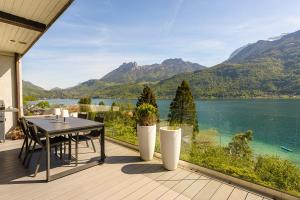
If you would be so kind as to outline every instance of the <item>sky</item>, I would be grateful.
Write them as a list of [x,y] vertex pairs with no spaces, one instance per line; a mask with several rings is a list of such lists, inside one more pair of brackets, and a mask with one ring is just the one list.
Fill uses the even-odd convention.
[[186,61],[195,62],[210,67],[227,59],[234,50],[249,43],[267,39],[285,33],[289,33],[300,30],[300,0],[294,0],[75,0],[68,10],[64,13],[23,58],[23,79],[31,82],[46,89],[50,89],[56,87],[65,88],[73,86],[90,79],[98,79],[119,66],[123,63],[136,61],[139,65],[159,63],[168,58],[181,58]]

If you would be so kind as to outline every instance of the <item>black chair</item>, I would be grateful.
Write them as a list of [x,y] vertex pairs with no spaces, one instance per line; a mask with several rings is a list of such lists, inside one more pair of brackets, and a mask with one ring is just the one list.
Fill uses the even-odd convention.
[[85,119],[89,118],[88,117],[88,115],[84,113],[78,113],[78,118]]
[[[28,125],[29,132],[33,141],[34,141],[33,147],[31,151],[30,150],[29,160],[27,164],[27,168],[28,166],[32,156],[35,149],[36,144],[40,145],[42,148],[40,152],[40,154],[38,158],[34,176],[36,176],[40,166],[40,161],[44,152],[46,152],[46,140],[45,140],[43,135],[39,134],[37,127],[33,125]],[[62,136],[55,136],[57,137],[49,138],[50,148],[55,148],[56,153],[57,152],[57,148],[60,148],[61,155],[60,155],[62,160],[62,144],[66,143],[68,140],[68,139]]]
[[[95,139],[99,139],[100,136],[102,132],[100,132],[104,130],[103,129],[99,130],[96,130],[90,131],[90,133],[83,135],[74,136],[72,137],[73,141],[76,141],[77,138],[79,140],[76,142],[85,141],[88,143],[88,141],[91,141],[93,148],[94,152],[96,152],[96,150],[93,140]],[[104,123],[104,117],[96,116],[94,120],[95,121],[102,123]]]
[[21,150],[20,151],[18,157],[21,159],[24,149],[25,151],[25,156],[24,154],[23,164],[25,164],[26,159],[27,159],[30,147],[32,143],[32,139],[29,133],[28,127],[26,122],[25,118],[21,117],[18,121],[23,133],[24,133],[24,139]]

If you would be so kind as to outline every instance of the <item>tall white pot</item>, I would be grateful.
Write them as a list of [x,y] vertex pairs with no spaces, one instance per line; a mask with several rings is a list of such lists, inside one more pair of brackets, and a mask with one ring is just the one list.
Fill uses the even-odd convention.
[[175,130],[169,130],[168,127],[161,127],[160,130],[160,135],[161,151],[163,164],[166,169],[171,170],[175,170],[177,167],[179,161],[181,145],[181,130],[180,128]]
[[141,158],[146,161],[152,160],[153,158],[155,148],[156,136],[156,125],[150,126],[143,126],[137,125],[137,130],[139,145],[139,149]]

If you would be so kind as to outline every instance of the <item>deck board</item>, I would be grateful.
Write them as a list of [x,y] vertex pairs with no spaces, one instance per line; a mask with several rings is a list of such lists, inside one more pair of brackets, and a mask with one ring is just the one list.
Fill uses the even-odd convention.
[[[105,164],[93,167],[48,183],[44,183],[45,175],[45,160],[42,160],[42,165],[37,177],[31,177],[34,170],[34,165],[30,165],[29,169],[25,169],[17,157],[22,144],[22,140],[16,141],[7,140],[6,142],[0,145],[0,190],[1,194],[0,199],[11,200],[25,199],[23,200],[39,200],[37,199],[50,200],[83,199],[108,199],[112,200],[119,199],[176,199],[180,200],[193,199],[206,199],[253,200],[262,200],[264,197],[233,185],[230,185],[201,174],[180,168],[174,171],[167,171],[162,167],[161,160],[155,159],[149,162],[141,161],[137,152],[106,140],[106,151],[107,157]],[[94,157],[99,157],[99,144],[96,145],[97,153],[93,152],[90,144],[88,148],[85,143],[80,143],[79,156],[79,165],[83,164]],[[74,165],[69,165],[63,164],[55,156],[51,156],[51,175],[74,167]],[[38,153],[34,153],[32,160],[35,161]]]
[[235,188],[228,199],[229,200],[244,200],[246,198],[247,194],[247,192],[238,188]]

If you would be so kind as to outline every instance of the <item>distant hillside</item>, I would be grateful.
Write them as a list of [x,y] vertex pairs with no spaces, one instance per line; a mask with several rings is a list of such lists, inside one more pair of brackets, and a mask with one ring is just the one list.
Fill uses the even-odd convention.
[[[178,85],[182,80],[186,80],[190,83],[193,93],[196,98],[229,98],[234,97],[238,98],[286,95],[300,95],[300,31],[288,34],[268,40],[261,40],[255,43],[246,45],[238,49],[232,53],[229,59],[222,63],[212,67],[203,69],[203,66],[193,63],[183,61],[180,59],[170,59],[166,60],[160,64],[156,64],[145,66],[139,66],[135,63],[130,63],[124,64],[99,80],[91,80],[83,83],[71,88],[56,91],[57,97],[64,97],[68,98],[73,97],[89,96],[110,98],[136,98],[142,89],[145,82],[151,85],[157,94],[157,98],[172,98]],[[32,89],[37,92],[41,90]],[[52,90],[50,95],[54,95]],[[44,95],[43,90],[41,96]]]
[[[142,66],[138,66],[136,62],[126,63],[122,64],[120,67],[107,74],[107,75],[100,79],[95,79],[84,82],[72,87],[64,89],[57,88],[47,91],[43,89],[36,91],[35,96],[39,98],[47,97],[66,98],[78,98],[84,96],[98,97],[113,98],[135,98],[140,93],[143,88],[143,84],[147,83],[149,84],[153,84],[156,82],[183,72],[190,72],[198,70],[204,69],[205,67],[196,63],[188,62],[184,61],[181,59],[167,59],[160,64],[146,65]],[[24,87],[26,94],[32,94],[32,89]]]
[[205,67],[196,63],[188,62],[181,60],[183,59],[168,59],[164,61],[160,64],[154,64],[150,65],[138,66],[137,62],[124,63],[118,68],[109,73],[99,80],[114,83],[132,83],[139,82],[137,83],[146,82],[154,82],[166,79],[178,74],[186,72],[191,72],[199,70],[206,68]]
[[216,97],[220,98],[225,97],[252,97],[276,95],[300,95],[300,31],[285,35],[276,40],[268,41],[261,40],[255,43],[247,45],[241,49],[236,50],[234,54],[225,62],[210,68],[200,71],[192,73],[180,74],[166,80],[162,81],[156,85],[158,96],[168,97],[175,92],[175,85],[178,85],[180,81],[184,79],[190,82],[191,86],[196,97]]
[[238,63],[257,62],[257,61],[261,62],[265,60],[269,60],[271,59],[282,63],[282,66],[286,68],[299,68],[300,64],[300,31],[298,31],[293,33],[287,34],[281,37],[277,40],[271,40],[273,41],[265,40],[261,40],[253,44],[248,45],[236,54],[226,61],[226,63]]
[[43,98],[44,96],[48,97],[48,92],[44,89],[40,87],[35,85],[28,81],[24,81],[22,82],[23,86],[23,95],[26,96],[33,96],[39,98]]

